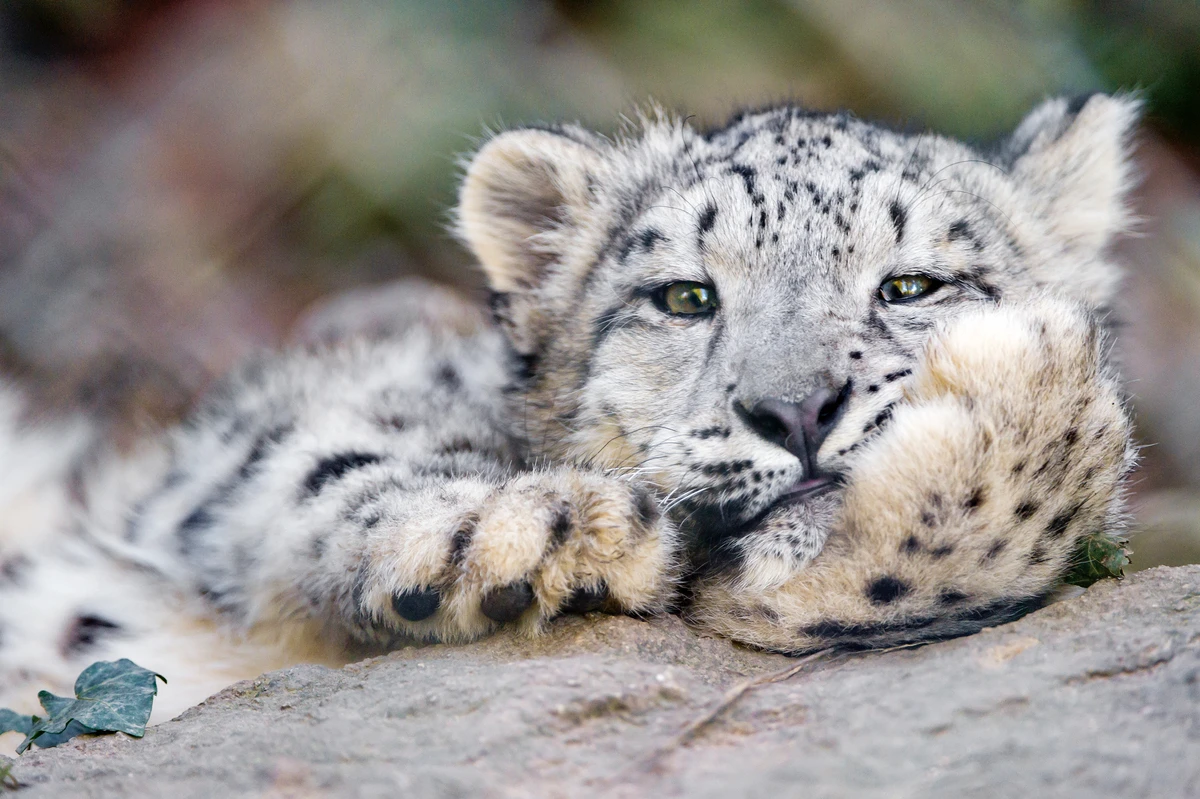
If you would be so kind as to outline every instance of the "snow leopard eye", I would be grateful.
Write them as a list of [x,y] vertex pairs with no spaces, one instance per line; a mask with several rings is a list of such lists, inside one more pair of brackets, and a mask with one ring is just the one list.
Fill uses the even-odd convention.
[[655,296],[656,303],[661,310],[672,315],[700,315],[714,312],[719,307],[715,288],[701,283],[686,281],[682,281],[669,284],[660,289]]
[[879,289],[880,296],[886,302],[893,303],[909,301],[929,294],[944,285],[942,281],[927,275],[913,274],[915,275],[902,275],[890,278],[882,283]]

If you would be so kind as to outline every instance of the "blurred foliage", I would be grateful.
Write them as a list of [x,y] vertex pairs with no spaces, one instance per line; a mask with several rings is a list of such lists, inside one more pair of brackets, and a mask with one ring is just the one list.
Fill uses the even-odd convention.
[[[995,138],[1013,125],[1030,105],[1048,94],[1136,88],[1144,92],[1156,120],[1174,135],[1195,144],[1200,136],[1200,5],[1191,0],[672,0],[558,0],[552,3],[491,0],[452,0],[433,4],[416,0],[351,0],[335,4],[227,2],[254,26],[267,6],[291,7],[329,26],[314,64],[333,70],[305,74],[305,64],[295,65],[302,80],[352,81],[359,105],[350,131],[332,131],[344,175],[304,193],[316,223],[305,237],[308,244],[342,253],[348,245],[383,232],[406,240],[422,252],[439,249],[445,209],[453,202],[454,161],[488,127],[571,116],[611,131],[616,115],[650,99],[716,124],[737,106],[792,100],[816,107],[848,106],[869,115],[973,138]],[[194,4],[178,0],[8,0],[3,23],[11,52],[46,63],[69,54],[130,50],[146,30],[145,20]],[[331,191],[354,194],[349,205],[331,201]],[[370,64],[352,63],[355,53],[371,55]]]
[[1059,3],[1074,14],[1064,14],[1063,28],[1093,61],[1104,76],[1108,87],[1139,87],[1145,91],[1150,113],[1161,126],[1194,145],[1200,144],[1200,36],[1200,3],[1188,0],[1095,0],[1089,3]]

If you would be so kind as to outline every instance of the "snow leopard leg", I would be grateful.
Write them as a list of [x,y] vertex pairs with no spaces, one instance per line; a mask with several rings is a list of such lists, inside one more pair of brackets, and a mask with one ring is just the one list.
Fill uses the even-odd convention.
[[414,490],[383,491],[358,508],[362,496],[345,495],[346,514],[355,520],[347,532],[366,539],[358,549],[333,544],[332,564],[310,578],[319,586],[333,576],[334,580],[322,593],[335,599],[336,613],[364,637],[403,633],[442,640],[461,640],[479,636],[506,622],[517,622],[531,631],[562,611],[608,609],[650,613],[662,608],[670,589],[672,533],[650,492],[626,481],[566,467],[518,473],[501,480],[460,478]]
[[837,645],[873,647],[960,634],[1012,619],[1033,608],[1059,583],[1083,536],[1121,532],[1122,480],[1134,463],[1130,424],[1117,380],[1104,364],[1104,341],[1095,319],[1075,305],[1045,298],[1026,307],[998,307],[954,321],[929,347],[888,427],[865,446],[852,469],[841,512],[819,557],[781,579],[761,582],[755,575],[778,574],[778,569],[759,568],[752,544],[738,569],[708,577],[697,589],[692,619],[736,639],[779,650],[798,651]]
[[466,336],[416,328],[400,339],[298,353],[254,367],[218,394],[176,438],[173,469],[130,517],[129,543],[176,553],[179,577],[246,631],[267,631],[298,643],[317,640],[385,646],[401,635],[448,641],[469,640],[512,621],[531,631],[561,611],[600,607],[646,613],[662,608],[672,587],[674,532],[648,489],[618,476],[563,466],[527,469],[517,438],[505,432],[503,406],[507,359],[497,335],[489,329]]

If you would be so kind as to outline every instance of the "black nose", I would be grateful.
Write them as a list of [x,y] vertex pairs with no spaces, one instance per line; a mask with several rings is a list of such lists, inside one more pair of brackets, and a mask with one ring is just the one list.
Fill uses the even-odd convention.
[[851,381],[838,388],[824,387],[817,390],[800,402],[771,399],[761,400],[748,410],[739,403],[736,407],[739,414],[754,431],[767,440],[782,447],[803,461],[809,473],[815,471],[815,458],[822,444],[841,418],[851,391]]

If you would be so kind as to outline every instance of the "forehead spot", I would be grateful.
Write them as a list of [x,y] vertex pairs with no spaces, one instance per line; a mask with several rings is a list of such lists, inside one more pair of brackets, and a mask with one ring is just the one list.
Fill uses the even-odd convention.
[[896,242],[899,243],[903,240],[907,218],[907,213],[898,201],[893,201],[889,208],[889,213],[896,235]]
[[648,228],[641,233],[639,237],[639,243],[643,251],[647,253],[652,252],[659,241],[666,241],[666,237],[658,230],[654,228]]
[[743,164],[732,164],[730,168],[732,172],[738,175],[742,178],[747,194],[750,195],[752,203],[757,206],[762,204],[764,200],[763,196],[757,191],[757,172],[753,167]]

